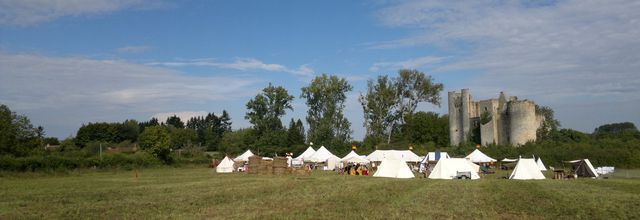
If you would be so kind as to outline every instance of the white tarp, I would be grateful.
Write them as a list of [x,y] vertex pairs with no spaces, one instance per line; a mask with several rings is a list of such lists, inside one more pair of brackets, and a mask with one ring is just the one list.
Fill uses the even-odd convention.
[[428,178],[433,179],[453,179],[457,176],[459,172],[467,172],[471,174],[471,179],[479,179],[480,177],[478,174],[479,170],[479,166],[464,158],[448,158],[446,159],[440,159],[432,171]]
[[516,162],[519,160],[517,159],[513,159],[505,158],[500,161],[504,163]]
[[[437,161],[441,159],[446,159],[450,158],[450,157],[447,152],[429,152],[428,153],[423,159],[421,162],[422,163],[432,162]],[[439,155],[437,154],[439,153]]]
[[545,177],[538,166],[534,158],[519,158],[518,162],[510,176],[509,179],[529,180],[532,179],[545,179]]
[[229,173],[233,172],[234,168],[234,162],[227,156],[225,156],[225,157],[216,168],[216,172],[219,173]]
[[[323,146],[321,146],[314,154],[304,159],[305,162],[327,162],[328,159],[333,158],[337,158],[336,156],[329,151]],[[336,159],[339,160],[340,160],[340,158]]]
[[615,171],[615,167],[608,166],[604,166],[602,167],[598,167],[595,169],[597,174],[603,175],[613,173]]
[[252,150],[247,150],[247,151],[233,159],[233,161],[237,161],[238,162],[242,161],[245,162],[249,160],[249,156],[250,157],[255,155],[250,151]]
[[476,163],[485,163],[494,162],[498,161],[494,159],[481,152],[479,149],[475,149],[472,153],[465,157],[465,158],[470,159],[471,162]]
[[537,165],[541,172],[542,171],[547,171],[547,170],[540,157],[538,157],[537,162],[536,160]]
[[384,159],[373,176],[375,177],[379,177],[402,178],[416,178],[412,172],[406,162],[402,160],[392,159]]
[[316,152],[310,145],[302,154],[295,158],[294,159],[294,160],[303,161],[307,158],[313,155]]
[[370,161],[381,161],[385,159],[396,160],[403,160],[407,162],[420,162],[422,159],[417,155],[411,151],[409,150],[376,150],[367,156],[366,159]]

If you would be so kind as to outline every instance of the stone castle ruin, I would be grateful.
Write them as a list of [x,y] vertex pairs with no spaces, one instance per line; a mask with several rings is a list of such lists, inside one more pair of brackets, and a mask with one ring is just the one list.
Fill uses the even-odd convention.
[[508,97],[504,92],[500,92],[500,98],[477,101],[473,101],[468,89],[462,89],[461,93],[453,91],[448,92],[450,141],[451,145],[457,145],[468,140],[473,137],[483,145],[492,144],[517,146],[536,139],[536,132],[544,118],[536,113],[536,105],[533,101],[527,100],[518,100],[516,96]]

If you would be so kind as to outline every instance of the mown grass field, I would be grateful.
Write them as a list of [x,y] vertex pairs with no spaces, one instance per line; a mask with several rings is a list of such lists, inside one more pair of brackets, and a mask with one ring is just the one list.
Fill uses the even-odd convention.
[[137,179],[133,171],[79,171],[63,174],[21,173],[2,174],[0,184],[0,219],[147,219],[151,218],[206,219],[240,218],[261,219],[367,219],[484,218],[488,219],[505,218],[553,219],[558,218],[617,219],[640,219],[640,178],[626,178],[638,177],[640,173],[636,170],[620,171],[609,179],[599,179],[521,181],[498,179],[507,173],[488,175],[480,180],[456,180],[400,179],[340,176],[330,172],[315,172],[310,176],[261,176],[242,174],[216,174],[205,168],[158,168],[141,170]]

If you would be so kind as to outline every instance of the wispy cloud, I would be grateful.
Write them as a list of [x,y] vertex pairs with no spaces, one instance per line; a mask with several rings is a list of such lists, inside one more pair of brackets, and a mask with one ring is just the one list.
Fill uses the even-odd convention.
[[432,66],[435,64],[440,64],[447,58],[443,57],[429,56],[425,56],[423,57],[419,57],[401,61],[377,62],[372,65],[369,70],[372,71],[387,70],[410,69],[416,69],[416,68]]
[[145,9],[161,7],[164,3],[159,0],[83,0],[79,1],[61,0],[0,0],[0,25],[19,25],[17,26],[31,25],[51,21],[61,17],[70,16],[81,16],[88,15],[103,14],[126,9]]
[[117,52],[122,53],[142,53],[147,51],[151,49],[151,47],[147,46],[124,46],[126,47],[121,47],[116,49]]
[[466,85],[481,93],[493,93],[502,90],[558,106],[582,102],[595,104],[594,100],[605,99],[626,102],[636,100],[640,90],[640,79],[638,72],[640,65],[640,24],[640,2],[628,0],[601,1],[589,0],[550,1],[545,4],[530,4],[525,1],[405,1],[385,7],[378,13],[381,23],[390,27],[410,28],[423,30],[403,38],[378,43],[372,47],[388,49],[428,45],[443,48],[450,51],[470,50],[465,56],[455,58],[440,66],[440,70],[475,70],[484,73],[468,79]]
[[98,60],[79,57],[51,57],[27,54],[10,54],[0,53],[0,103],[7,104],[15,111],[30,113],[30,115],[53,124],[56,120],[63,131],[73,130],[82,123],[106,120],[123,120],[123,117],[140,116],[148,116],[161,112],[190,109],[212,102],[226,102],[254,95],[262,81],[256,78],[224,76],[207,77],[187,75],[181,72],[165,68],[153,67],[117,60]]
[[288,73],[300,76],[313,76],[314,70],[307,65],[302,65],[296,69],[292,69],[280,64],[270,64],[254,58],[237,58],[232,62],[220,62],[213,59],[202,59],[184,60],[173,62],[153,62],[147,63],[147,65],[158,66],[176,67],[195,66],[205,66],[226,69],[232,69],[244,71],[251,70],[262,70],[274,72],[281,72]]

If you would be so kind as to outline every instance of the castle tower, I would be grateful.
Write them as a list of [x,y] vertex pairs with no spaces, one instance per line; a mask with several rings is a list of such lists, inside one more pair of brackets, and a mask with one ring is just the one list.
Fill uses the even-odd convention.
[[462,107],[461,111],[462,121],[462,141],[466,141],[470,133],[471,123],[470,118],[471,100],[468,89],[462,89],[461,100],[462,98]]
[[461,109],[458,107],[461,106],[461,94],[454,91],[448,91],[448,105],[449,123],[450,145],[458,145],[461,141],[463,136],[461,131],[462,126]]
[[524,144],[528,141],[536,139],[536,132],[539,124],[537,124],[537,119],[535,111],[535,105],[533,102],[526,100],[522,101],[512,101],[508,103],[508,114],[510,118],[509,129],[509,143],[515,146]]

